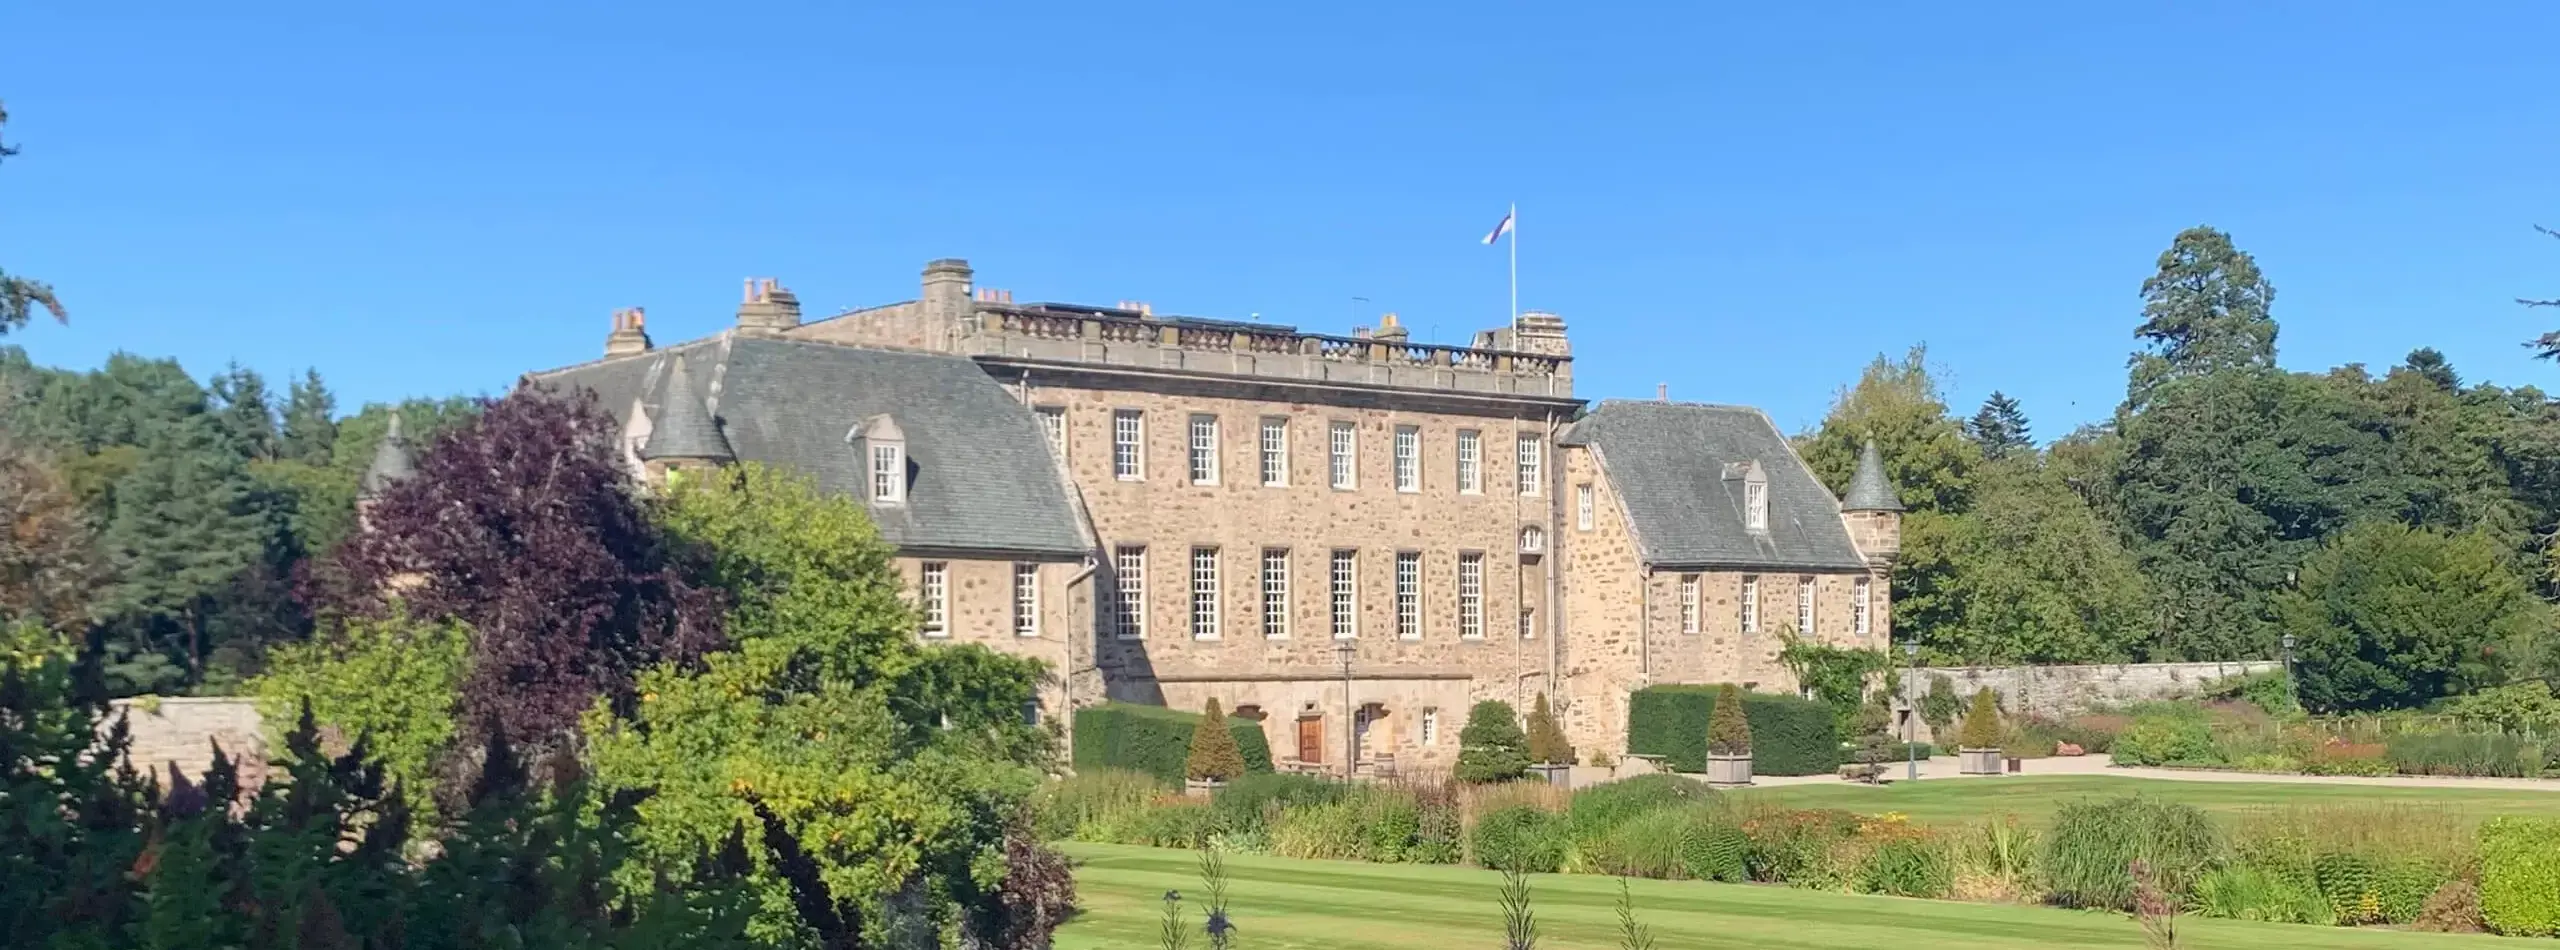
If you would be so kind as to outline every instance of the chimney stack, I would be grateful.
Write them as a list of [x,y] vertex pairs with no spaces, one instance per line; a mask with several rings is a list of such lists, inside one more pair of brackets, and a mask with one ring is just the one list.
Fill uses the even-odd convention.
[[1382,315],[1379,325],[1374,332],[1373,338],[1383,342],[1401,344],[1409,341],[1409,330],[1400,324],[1398,316],[1394,313],[1390,312]]
[[1566,325],[1562,318],[1551,312],[1531,310],[1520,313],[1512,348],[1518,352],[1556,356],[1570,356],[1570,346],[1566,336]]
[[643,309],[635,307],[613,311],[613,326],[606,342],[605,356],[609,358],[633,355],[646,352],[651,349],[652,344],[645,331],[645,315]]
[[1669,402],[1667,386],[1667,382],[1657,384],[1657,401],[1665,403]]
[[800,325],[802,313],[797,296],[770,278],[750,278],[745,283],[745,291],[736,317],[738,332],[743,335],[769,337],[778,336]]
[[967,332],[965,325],[974,312],[972,297],[973,270],[965,259],[945,258],[931,261],[923,269],[920,303],[927,325],[933,328],[933,342],[946,350]]

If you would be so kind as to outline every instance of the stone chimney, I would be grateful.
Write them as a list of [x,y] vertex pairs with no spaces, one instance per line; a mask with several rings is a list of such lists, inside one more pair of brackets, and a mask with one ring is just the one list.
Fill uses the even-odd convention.
[[613,327],[606,342],[605,353],[606,358],[634,355],[649,351],[652,345],[644,329],[645,317],[643,309],[636,307],[614,311],[613,316]]
[[771,278],[758,279],[753,278],[746,280],[744,295],[736,316],[738,332],[742,335],[765,337],[779,336],[801,324],[801,307],[795,295]]
[[965,259],[945,258],[929,262],[923,270],[920,303],[924,316],[924,324],[947,351],[954,348],[954,343],[967,332],[966,324],[975,311],[971,297],[974,272]]
[[1571,352],[1566,333],[1566,325],[1562,318],[1551,312],[1533,310],[1520,313],[1517,323],[1517,330],[1512,349],[1518,352],[1557,356],[1570,356]]
[[1409,340],[1409,330],[1401,324],[1397,315],[1391,312],[1382,315],[1379,325],[1373,333],[1372,338],[1382,342],[1402,344]]

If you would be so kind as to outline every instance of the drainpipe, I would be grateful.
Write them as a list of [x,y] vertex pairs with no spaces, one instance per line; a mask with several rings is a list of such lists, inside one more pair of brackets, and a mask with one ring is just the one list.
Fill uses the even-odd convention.
[[[1066,634],[1065,654],[1066,662],[1061,680],[1063,712],[1067,719],[1066,726],[1071,738],[1075,707],[1073,688],[1073,678],[1077,671],[1077,644],[1079,639],[1074,622],[1069,622]],[[1072,614],[1072,591],[1080,584],[1086,583],[1098,569],[1098,556],[1088,554],[1078,570],[1066,580],[1064,588],[1069,594],[1068,603]],[[1098,629],[1088,628],[1083,639],[1089,640],[1098,633]],[[1086,609],[1083,614],[1089,622],[1095,612]]]
[[1567,532],[1563,528],[1563,493],[1566,482],[1563,449],[1555,413],[1551,409],[1546,416],[1546,443],[1550,456],[1546,471],[1548,483],[1548,515],[1544,529],[1550,540],[1542,556],[1546,570],[1548,654],[1545,684],[1552,701],[1563,701],[1561,660],[1564,625],[1561,592],[1560,560]]

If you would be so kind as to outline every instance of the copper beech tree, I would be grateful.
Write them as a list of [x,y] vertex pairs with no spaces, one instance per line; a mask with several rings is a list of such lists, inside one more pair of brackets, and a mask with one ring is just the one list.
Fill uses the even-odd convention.
[[579,715],[601,695],[626,708],[636,672],[660,660],[692,658],[723,644],[721,593],[688,582],[662,533],[647,517],[615,449],[615,426],[591,398],[528,387],[482,405],[478,418],[438,436],[415,458],[415,474],[372,498],[363,529],[337,549],[326,584],[335,607],[351,614],[383,615],[398,599],[416,620],[461,622],[473,632],[457,713],[463,724],[495,723],[519,746],[539,747],[575,728]]

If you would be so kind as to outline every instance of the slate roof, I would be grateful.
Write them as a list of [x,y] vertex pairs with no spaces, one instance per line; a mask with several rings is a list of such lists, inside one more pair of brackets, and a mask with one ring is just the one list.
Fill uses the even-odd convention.
[[1899,512],[1905,510],[1886,475],[1880,453],[1875,442],[1870,438],[1863,443],[1860,461],[1842,504],[1843,511],[1886,511]]
[[406,479],[416,473],[403,431],[400,415],[395,410],[390,416],[385,434],[378,443],[374,458],[360,480],[362,492],[368,496],[377,495],[395,483]]
[[[1589,412],[1564,435],[1564,444],[1591,446],[1628,515],[1643,561],[1667,568],[1855,570],[1866,566],[1842,522],[1839,504],[1800,459],[1772,420],[1756,408],[1610,399]],[[1728,477],[1728,466],[1756,461],[1768,485],[1768,531],[1756,534],[1744,528],[1744,477]]]
[[640,454],[647,459],[684,459],[728,461],[735,457],[692,377],[684,357],[677,355],[661,393],[657,411],[651,414],[652,430]]
[[[726,335],[529,376],[538,384],[589,389],[626,426],[637,408],[655,426],[666,423],[673,365],[682,357],[688,386],[702,394],[714,435],[724,440],[736,459],[771,464],[811,475],[825,489],[864,499],[885,538],[902,549],[937,548],[1066,556],[1088,554],[1093,548],[1035,415],[966,357]],[[903,429],[912,481],[905,505],[870,504],[867,467],[851,439],[865,420],[886,413]]]

